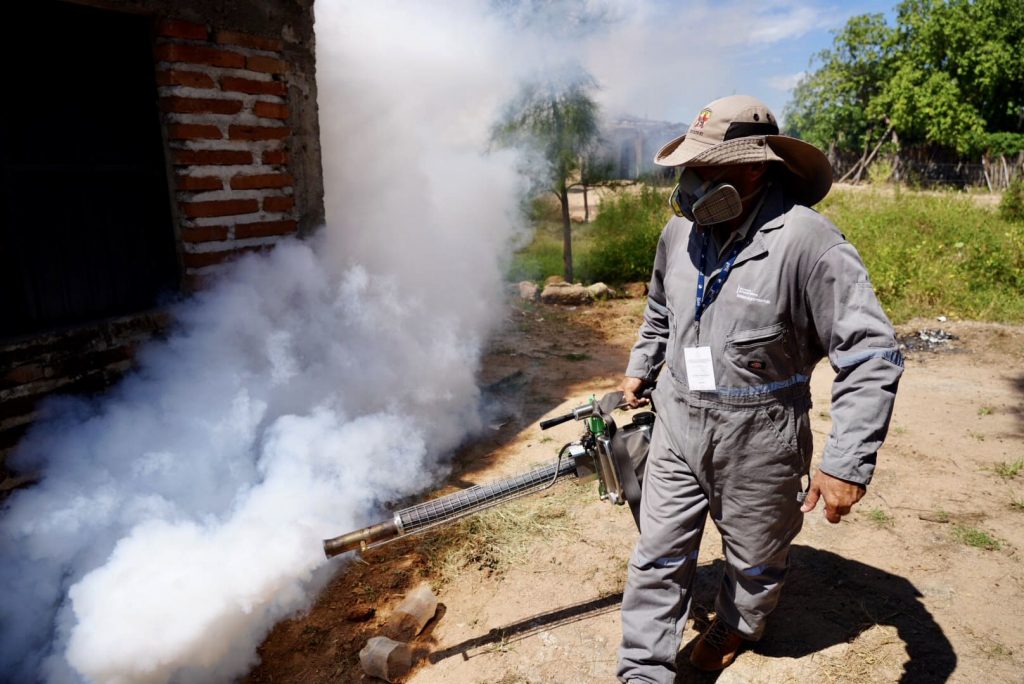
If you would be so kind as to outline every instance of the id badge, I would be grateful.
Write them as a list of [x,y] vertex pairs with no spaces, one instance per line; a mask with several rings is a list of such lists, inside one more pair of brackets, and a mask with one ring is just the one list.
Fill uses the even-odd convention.
[[711,350],[709,346],[684,348],[684,358],[689,389],[699,391],[713,391],[717,390],[715,379]]

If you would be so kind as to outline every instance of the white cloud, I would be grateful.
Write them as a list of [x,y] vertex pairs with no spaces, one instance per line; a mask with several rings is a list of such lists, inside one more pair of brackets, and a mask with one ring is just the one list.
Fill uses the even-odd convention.
[[769,77],[765,81],[767,85],[776,90],[786,92],[790,92],[806,74],[805,70],[791,74],[781,74]]

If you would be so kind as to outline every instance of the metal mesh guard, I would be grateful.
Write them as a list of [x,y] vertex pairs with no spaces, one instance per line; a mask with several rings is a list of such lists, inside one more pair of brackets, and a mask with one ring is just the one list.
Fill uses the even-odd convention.
[[398,511],[395,517],[400,520],[402,531],[407,534],[421,531],[429,527],[456,519],[530,492],[565,476],[575,474],[576,467],[572,458],[562,458],[559,463],[543,467],[515,477],[484,485],[478,485]]

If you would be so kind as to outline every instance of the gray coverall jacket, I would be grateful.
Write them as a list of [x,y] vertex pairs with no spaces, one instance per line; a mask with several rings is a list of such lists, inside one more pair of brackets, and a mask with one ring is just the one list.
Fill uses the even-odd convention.
[[[697,551],[708,511],[722,534],[727,567],[716,605],[719,616],[748,639],[760,638],[766,618],[776,604],[788,564],[789,545],[803,524],[798,496],[812,456],[809,379],[814,366],[827,355],[835,372],[831,411],[833,428],[825,446],[821,470],[849,482],[867,484],[886,433],[903,364],[892,327],[879,305],[860,256],[833,224],[812,210],[792,202],[779,187],[770,188],[722,288],[696,325],[693,319],[703,234],[684,218],[672,218],[659,241],[644,319],[625,375],[642,378],[655,363],[666,361],[654,395],[658,413],[643,485],[639,541],[632,557],[622,610],[623,636],[618,676],[624,681],[673,682],[676,656],[689,607]],[[717,390],[699,392],[688,387],[684,348],[710,346]],[[704,278],[709,285],[721,269],[729,248],[720,257],[711,241]]]

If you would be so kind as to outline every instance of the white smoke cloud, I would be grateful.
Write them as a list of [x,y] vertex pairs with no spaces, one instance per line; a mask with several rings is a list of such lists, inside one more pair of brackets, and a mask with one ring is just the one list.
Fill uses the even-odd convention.
[[[349,2],[321,0],[316,4],[318,79],[328,226],[311,240],[285,242],[270,255],[250,256],[234,265],[219,282],[177,309],[175,330],[140,353],[139,369],[101,399],[55,399],[10,462],[15,468],[44,472],[42,483],[11,496],[0,522],[0,681],[219,682],[243,673],[253,664],[257,645],[276,621],[307,606],[335,566],[323,559],[320,540],[376,520],[383,502],[421,490],[444,474],[444,456],[479,425],[475,376],[483,342],[501,316],[501,269],[511,238],[517,234],[520,181],[509,153],[487,153],[489,127],[523,78],[580,65],[594,73],[608,108],[688,119],[692,109],[717,96],[734,65],[704,62],[703,52],[737,36],[720,31],[691,36],[685,53],[679,46],[679,27],[712,11],[707,4],[687,3],[685,12],[664,2]],[[733,14],[757,6],[745,0],[724,6]]]

